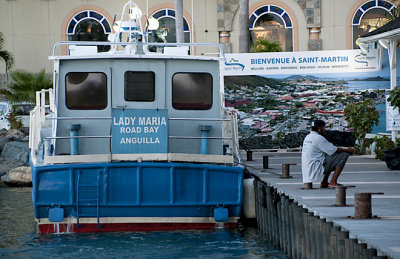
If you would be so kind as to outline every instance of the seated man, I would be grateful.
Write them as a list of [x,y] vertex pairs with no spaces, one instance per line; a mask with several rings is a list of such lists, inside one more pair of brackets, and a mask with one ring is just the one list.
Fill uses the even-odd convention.
[[[354,154],[354,148],[341,148],[335,146],[324,137],[325,129],[325,122],[321,120],[317,120],[312,123],[312,128],[310,134],[308,134],[304,140],[302,152],[302,171],[304,187],[307,189],[312,188],[312,182],[324,175],[320,185],[321,188],[336,187],[340,185],[337,180],[344,167],[349,155]],[[329,183],[328,180],[329,176],[332,171],[335,171]]]

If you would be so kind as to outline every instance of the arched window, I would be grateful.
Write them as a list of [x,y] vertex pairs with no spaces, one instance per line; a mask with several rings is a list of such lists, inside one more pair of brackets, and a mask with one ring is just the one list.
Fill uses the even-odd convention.
[[274,5],[265,5],[255,10],[250,16],[249,28],[251,32],[251,41],[253,44],[259,39],[263,39],[267,40],[271,42],[278,42],[283,50],[284,51],[293,51],[293,34],[292,30],[293,28],[292,21],[289,15],[286,11],[279,7]]
[[[109,23],[105,17],[101,14],[95,11],[89,10],[85,10],[75,15],[70,21],[67,28],[67,33],[68,41],[107,41],[108,34],[112,33],[111,32],[111,27]],[[109,46],[99,46],[99,51],[105,51],[109,50]]]
[[[175,11],[171,9],[163,9],[154,13],[152,16],[153,17],[158,20],[159,24],[159,28],[154,32],[149,32],[150,38],[149,36],[149,41],[151,42],[176,43],[176,36],[175,15]],[[190,42],[190,32],[189,25],[184,17],[184,40],[185,44]]]
[[365,3],[360,7],[358,8],[353,17],[352,23],[353,41],[353,50],[358,48],[356,41],[359,36],[367,33],[380,27],[388,22],[391,15],[390,12],[396,7],[388,1],[382,0],[372,0]]

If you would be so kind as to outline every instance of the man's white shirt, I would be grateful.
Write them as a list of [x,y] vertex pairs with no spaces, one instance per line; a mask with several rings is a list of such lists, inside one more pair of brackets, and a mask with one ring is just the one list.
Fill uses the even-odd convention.
[[316,181],[320,179],[323,174],[324,170],[323,165],[325,154],[332,155],[337,151],[337,147],[335,146],[324,137],[315,131],[311,131],[306,137],[303,142],[302,155],[302,169],[303,183],[308,183]]

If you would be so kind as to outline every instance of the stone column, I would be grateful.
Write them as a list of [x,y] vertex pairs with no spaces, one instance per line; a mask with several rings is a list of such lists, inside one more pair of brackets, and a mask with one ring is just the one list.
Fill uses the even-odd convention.
[[313,28],[309,28],[309,37],[308,46],[308,50],[312,51],[313,50],[322,50],[322,41],[320,38],[320,28],[318,27],[311,27]]
[[320,39],[321,19],[321,0],[296,0],[302,9],[304,13],[309,31],[308,49],[309,51],[318,50],[322,50],[322,40]]
[[230,33],[232,30],[232,26],[234,14],[235,14],[239,6],[239,0],[218,0],[217,3],[217,23],[219,35],[219,42],[225,46],[225,53],[230,53],[231,51]]

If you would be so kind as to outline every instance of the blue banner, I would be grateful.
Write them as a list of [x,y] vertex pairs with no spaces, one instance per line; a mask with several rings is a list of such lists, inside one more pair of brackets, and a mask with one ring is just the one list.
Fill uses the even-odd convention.
[[143,110],[121,109],[113,109],[112,114],[112,153],[116,154],[159,153],[168,153],[168,110]]

